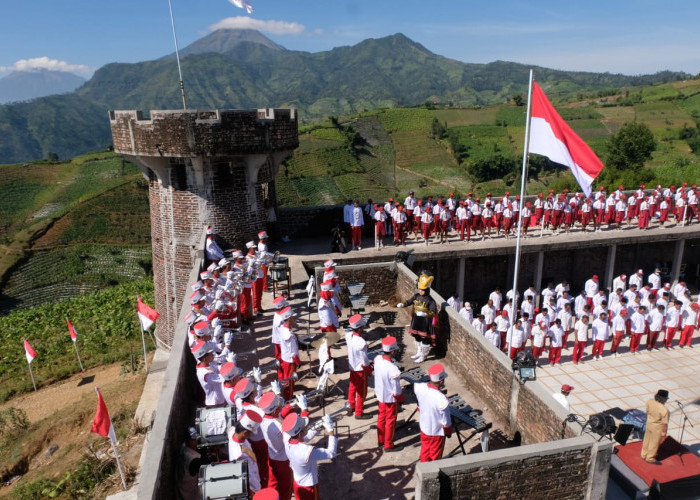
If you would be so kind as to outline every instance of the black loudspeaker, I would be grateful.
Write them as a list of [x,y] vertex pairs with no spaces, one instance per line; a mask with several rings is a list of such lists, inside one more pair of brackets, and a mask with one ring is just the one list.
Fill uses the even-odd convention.
[[620,444],[624,446],[628,440],[631,434],[634,429],[634,426],[630,424],[620,424],[618,427],[616,432],[614,436],[614,440]]

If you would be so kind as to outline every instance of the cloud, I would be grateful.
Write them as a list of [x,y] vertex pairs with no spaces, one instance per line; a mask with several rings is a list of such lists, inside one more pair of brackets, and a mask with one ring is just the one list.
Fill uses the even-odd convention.
[[94,69],[84,65],[70,64],[65,61],[55,60],[44,56],[42,57],[27,59],[20,59],[10,66],[0,66],[0,71],[38,71],[45,70],[84,73],[92,73]]
[[306,30],[305,26],[295,22],[273,21],[267,21],[241,16],[224,18],[217,23],[209,27],[210,32],[220,29],[252,29],[276,35],[295,35],[300,34]]

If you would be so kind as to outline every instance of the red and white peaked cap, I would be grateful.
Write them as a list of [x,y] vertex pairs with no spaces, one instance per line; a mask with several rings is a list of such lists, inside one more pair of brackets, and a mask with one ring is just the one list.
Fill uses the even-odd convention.
[[268,235],[266,231],[262,231],[258,233],[258,237],[260,240],[267,239],[268,237]]
[[214,346],[209,342],[202,340],[198,340],[191,349],[191,351],[197,360],[202,359],[205,355],[214,351]]
[[332,259],[327,259],[323,264],[325,269],[336,266],[336,264],[334,260]]
[[280,311],[281,310],[288,306],[288,304],[285,297],[281,295],[280,295],[273,300],[273,304],[276,310]]
[[298,413],[292,412],[283,420],[282,425],[282,431],[292,437],[297,436],[301,431],[308,423],[308,418],[302,418]]
[[213,226],[208,226],[206,230],[206,234],[209,235],[215,234],[215,230]]
[[321,291],[331,291],[334,289],[334,285],[332,281],[330,280],[326,280],[321,283]]
[[195,334],[199,337],[206,335],[209,335],[211,331],[211,326],[209,322],[205,321],[201,321],[194,324],[193,328],[195,332]]
[[234,362],[225,362],[221,367],[219,372],[221,376],[225,380],[230,380],[238,376],[242,375],[242,370],[236,366]]
[[254,384],[252,380],[248,378],[244,378],[237,382],[234,388],[235,397],[243,399],[247,398],[252,392],[254,388]]
[[281,398],[271,391],[268,391],[261,397],[257,404],[257,405],[264,413],[269,414],[273,413],[281,402]]
[[244,257],[242,252],[240,249],[236,249],[232,251],[231,257],[232,259],[236,259]]
[[361,314],[355,314],[349,318],[349,327],[354,330],[358,329],[365,326],[366,325],[366,321],[365,320]]
[[200,300],[204,299],[204,295],[199,289],[190,295],[190,300],[191,304],[195,304],[199,302]]
[[392,336],[387,336],[382,339],[381,345],[382,343],[382,350],[385,352],[389,352],[398,350],[398,346],[396,338]]
[[252,432],[256,431],[262,422],[262,416],[258,413],[252,410],[248,410],[244,412],[244,413],[239,422],[242,427]]
[[248,249],[252,248],[256,248],[257,246],[253,240],[246,242],[246,248]]
[[288,319],[294,316],[297,316],[297,313],[290,307],[292,306],[287,306],[281,310],[277,313],[281,315],[282,320],[286,321]]
[[443,365],[438,363],[430,367],[428,373],[429,373],[429,377],[432,382],[439,382],[447,378],[447,373],[446,373]]

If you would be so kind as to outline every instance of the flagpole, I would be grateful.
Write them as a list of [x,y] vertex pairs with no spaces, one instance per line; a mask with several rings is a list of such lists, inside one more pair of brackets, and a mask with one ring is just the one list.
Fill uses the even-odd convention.
[[175,28],[174,19],[171,0],[168,0],[172,29],[174,39],[175,51],[178,69],[179,75],[179,81],[183,106],[183,110],[187,110],[184,82],[183,80],[180,61],[177,37]]
[[33,374],[33,372],[31,366],[31,362],[28,362],[28,365],[32,382],[33,384],[34,390],[37,391],[37,388]]
[[[109,436],[110,441],[120,475],[123,487],[126,492],[127,486],[125,478],[118,454],[115,441],[112,437],[115,433],[110,433],[113,434]],[[97,386],[94,387],[99,399],[99,390]],[[113,425],[111,420],[111,416],[109,416],[110,426],[113,430]]]
[[[77,338],[73,339],[71,335],[72,344],[73,343],[77,358],[78,359],[81,370],[82,371],[84,371],[84,367],[81,360],[77,346]],[[67,323],[70,323],[68,318],[66,315],[66,319]]]
[[[145,339],[145,332],[142,325],[141,326],[141,332],[144,357],[145,370],[147,374],[148,372],[148,368],[147,353]],[[139,323],[141,324],[141,322],[139,319]]]
[[[525,197],[525,191],[527,171],[530,133],[532,89],[533,77],[533,70],[531,69],[529,75],[529,82],[526,117],[526,125],[524,147],[521,177],[520,204],[524,203]],[[519,263],[521,251],[521,238],[523,218],[519,216],[518,220],[515,258],[514,277],[512,290],[513,304],[510,314],[510,322],[512,326],[515,321],[515,313],[517,306],[517,287],[519,271]]]

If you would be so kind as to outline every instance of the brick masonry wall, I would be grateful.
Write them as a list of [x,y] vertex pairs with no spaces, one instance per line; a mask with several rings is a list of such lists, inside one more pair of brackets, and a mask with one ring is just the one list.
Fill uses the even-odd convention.
[[[376,304],[382,300],[387,300],[391,297],[396,294],[397,273],[396,266],[393,262],[391,263],[384,263],[357,265],[337,266],[336,271],[341,289],[341,301],[344,307],[350,308],[351,304],[347,287],[347,283],[360,282],[365,283],[362,293],[362,295],[369,295],[368,304]],[[323,278],[323,267],[317,267],[315,270],[315,277],[317,285],[317,295],[320,290],[320,284]]]
[[308,237],[310,236],[327,237],[329,242],[329,252],[330,250],[330,231],[336,222],[343,222],[343,210],[342,205],[328,206],[290,207],[280,207],[277,212],[279,233],[282,236],[286,235],[291,237],[301,235]]
[[485,454],[468,455],[417,466],[416,471],[417,480],[416,498],[420,500],[437,499],[530,499],[534,500],[551,499],[582,499],[595,490],[589,491],[589,482],[608,478],[597,477],[597,469],[591,465],[598,457],[598,444],[585,436],[565,441],[498,451]]

